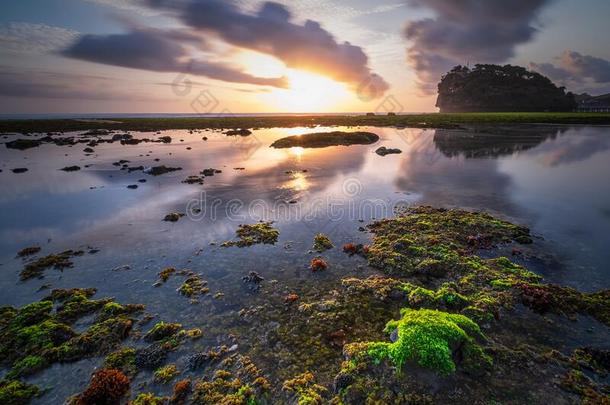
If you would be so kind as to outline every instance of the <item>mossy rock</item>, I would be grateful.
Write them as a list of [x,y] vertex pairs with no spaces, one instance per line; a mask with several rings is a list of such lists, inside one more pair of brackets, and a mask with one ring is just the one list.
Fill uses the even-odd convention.
[[238,239],[237,241],[229,241],[223,242],[222,246],[227,247],[231,246],[246,247],[258,244],[274,244],[277,242],[279,235],[279,231],[272,227],[272,222],[260,222],[255,224],[243,224],[239,226],[236,232]]
[[40,390],[35,386],[16,380],[0,380],[0,404],[7,405],[23,405],[28,403],[34,397],[40,393]]
[[359,344],[355,351],[356,359],[366,355],[376,363],[388,358],[399,370],[408,362],[414,363],[422,367],[431,369],[442,375],[453,373],[456,369],[455,359],[459,358],[470,367],[483,367],[491,364],[491,358],[484,353],[476,340],[485,340],[478,325],[463,315],[453,314],[435,310],[423,309],[416,310],[407,308],[401,311],[402,316],[400,320],[388,322],[385,331],[391,334],[394,341],[390,343],[382,342],[370,342]]

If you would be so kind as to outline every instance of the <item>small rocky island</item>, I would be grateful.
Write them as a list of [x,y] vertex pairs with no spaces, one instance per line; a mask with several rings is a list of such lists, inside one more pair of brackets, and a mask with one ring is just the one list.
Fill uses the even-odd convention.
[[271,144],[271,147],[276,148],[304,147],[309,148],[322,148],[332,146],[367,145],[375,143],[379,140],[379,136],[373,133],[360,131],[356,132],[350,132],[334,131],[332,132],[324,132],[290,136],[282,138]]
[[575,96],[570,92],[566,92],[565,87],[558,87],[548,78],[538,73],[530,71],[523,67],[510,65],[477,64],[472,68],[465,66],[457,66],[443,76],[438,86],[438,96],[436,105],[442,113],[477,112],[542,112],[546,111],[559,112],[573,111],[576,107]]

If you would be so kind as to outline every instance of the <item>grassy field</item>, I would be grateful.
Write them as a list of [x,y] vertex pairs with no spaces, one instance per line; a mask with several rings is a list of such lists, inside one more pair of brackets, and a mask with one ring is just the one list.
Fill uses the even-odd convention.
[[424,114],[389,116],[385,115],[367,116],[286,116],[199,118],[107,118],[103,120],[52,119],[46,120],[0,120],[0,133],[18,132],[25,133],[68,131],[99,129],[139,131],[155,131],[173,129],[224,129],[247,128],[251,129],[262,128],[308,126],[398,126],[428,128],[452,128],[467,124],[499,124],[524,123],[610,125],[610,113],[430,113]]

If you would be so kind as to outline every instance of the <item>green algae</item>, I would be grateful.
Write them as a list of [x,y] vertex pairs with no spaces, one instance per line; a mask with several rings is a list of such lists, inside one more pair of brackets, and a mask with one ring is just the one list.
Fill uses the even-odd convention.
[[151,342],[164,340],[168,338],[172,337],[177,334],[182,327],[182,325],[178,323],[168,323],[161,321],[154,325],[152,329],[145,335],[144,339]]
[[221,362],[218,369],[214,373],[213,378],[197,380],[194,385],[192,403],[201,404],[253,405],[260,403],[268,403],[267,398],[269,393],[270,387],[269,383],[263,375],[261,370],[253,363],[249,357],[238,355],[232,355]]
[[476,339],[484,339],[478,325],[465,316],[433,310],[422,309],[418,310],[408,309],[402,309],[400,320],[388,322],[385,331],[389,333],[397,333],[396,341],[392,343],[380,342],[368,342],[360,348],[377,363],[388,357],[399,371],[407,361],[412,361],[422,367],[431,369],[443,375],[449,374],[455,371],[456,367],[453,359],[455,350],[459,350],[463,358],[476,357],[471,363],[480,364],[491,363],[491,359],[484,354],[480,346],[476,343]]
[[170,364],[165,366],[161,367],[154,371],[154,378],[156,382],[164,383],[168,383],[173,379],[180,374],[176,365],[174,364]]
[[107,355],[104,361],[104,368],[116,369],[120,370],[127,375],[133,375],[137,372],[136,359],[136,349],[128,347],[124,347]]
[[402,215],[397,218],[379,221],[368,226],[375,236],[368,250],[367,257],[370,265],[379,268],[388,273],[406,276],[421,273],[437,272],[442,277],[462,270],[464,255],[473,255],[479,249],[492,247],[499,244],[530,238],[528,229],[495,218],[488,214],[455,209],[450,210],[427,207],[410,208]]
[[159,397],[152,393],[139,393],[134,400],[129,402],[128,405],[162,405],[167,403],[167,398]]
[[36,386],[15,380],[0,380],[0,403],[4,405],[21,405],[26,404],[34,397],[38,395],[40,391]]
[[246,247],[258,244],[274,244],[277,242],[279,235],[279,231],[272,227],[272,222],[261,222],[254,224],[243,224],[239,226],[236,232],[238,239],[237,241],[229,241],[223,242],[222,246],[225,247],[235,246],[240,247]]
[[313,250],[314,250],[321,253],[334,247],[330,239],[327,235],[320,233],[319,233],[314,236]]
[[186,280],[181,285],[178,290],[180,294],[190,298],[194,299],[199,296],[207,294],[209,292],[209,288],[207,286],[207,281],[203,280],[200,276],[193,272],[189,272]]
[[326,388],[320,385],[315,382],[315,376],[310,372],[305,372],[291,379],[284,381],[283,386],[283,390],[293,394],[296,398],[297,405],[320,405],[324,403],[324,396],[326,396],[328,392]]
[[73,263],[70,259],[75,256],[79,256],[83,254],[83,251],[78,251],[68,250],[57,254],[53,254],[42,257],[32,262],[26,264],[20,274],[21,281],[24,281],[33,278],[37,278],[41,277],[46,269],[53,268],[60,270],[67,268],[73,267]]
[[[110,299],[90,300],[95,293],[95,289],[70,289],[68,290],[53,290],[49,296],[40,301],[26,305],[21,308],[3,307],[0,328],[0,365],[10,367],[10,371],[4,376],[7,380],[4,384],[9,391],[23,389],[28,395],[35,390],[20,385],[16,378],[34,374],[58,362],[76,361],[88,357],[103,355],[115,348],[129,335],[133,322],[128,315],[140,311],[143,307],[139,305],[129,305],[121,306]],[[96,313],[94,321],[84,332],[78,333],[71,327],[74,323],[84,317]],[[114,309],[111,314],[103,310],[109,306]],[[16,398],[22,394],[16,393]]]
[[551,284],[531,283],[523,283],[518,286],[521,292],[522,302],[527,306],[540,313],[553,312],[570,316],[579,313],[589,315],[605,325],[610,326],[610,290],[603,290],[591,293],[584,293],[569,287],[565,287]]

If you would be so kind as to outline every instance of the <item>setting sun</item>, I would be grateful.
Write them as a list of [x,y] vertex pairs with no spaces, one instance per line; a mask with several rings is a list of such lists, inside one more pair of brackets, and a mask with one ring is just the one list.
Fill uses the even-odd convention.
[[290,89],[275,89],[269,93],[261,95],[265,102],[275,108],[290,112],[316,112],[327,111],[338,107],[347,103],[350,98],[350,93],[344,85],[323,76],[297,70],[289,69],[284,72],[289,81]]

